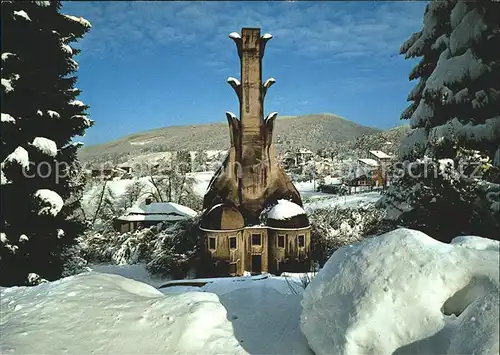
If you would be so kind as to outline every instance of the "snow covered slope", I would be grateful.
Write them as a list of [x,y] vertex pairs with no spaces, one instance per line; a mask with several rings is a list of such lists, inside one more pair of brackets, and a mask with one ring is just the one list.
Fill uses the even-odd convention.
[[454,239],[451,244],[441,243],[420,232],[401,228],[378,237],[367,239],[357,244],[341,248],[335,252],[304,292],[301,328],[316,355],[327,354],[349,355],[372,354],[499,354],[499,242],[477,237],[462,237]]

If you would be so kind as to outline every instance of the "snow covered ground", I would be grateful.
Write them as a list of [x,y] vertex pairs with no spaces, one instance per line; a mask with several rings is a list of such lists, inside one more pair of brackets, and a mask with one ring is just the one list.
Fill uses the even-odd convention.
[[172,279],[169,278],[156,276],[152,276],[146,269],[145,264],[139,263],[140,264],[124,265],[118,265],[103,263],[101,264],[90,264],[89,267],[92,271],[102,273],[109,274],[118,275],[137,281],[145,283],[152,286],[156,288],[166,283]]
[[[275,277],[248,277],[211,279],[204,287],[173,286],[159,289],[112,273],[118,272],[138,278],[142,276],[138,268],[124,272],[117,269],[93,268],[107,273],[94,271],[33,287],[15,287],[2,290],[1,299],[2,316],[0,322],[2,337],[0,354],[24,354],[28,353],[119,354],[173,353],[194,354],[311,354],[305,338],[300,331],[299,322],[301,310],[302,289],[299,278],[295,275],[289,278]],[[149,280],[155,283],[159,280]]]
[[317,196],[314,201],[304,203],[304,207],[306,211],[308,211],[319,208],[324,208],[333,207],[337,206],[346,208],[349,207],[358,207],[364,204],[369,203],[374,203],[379,200],[381,196],[380,192],[368,192],[352,195],[341,196],[333,195],[321,196]]
[[[354,207],[358,205],[362,202],[374,202],[380,198],[380,192],[372,192],[360,193],[355,195],[343,196],[342,197],[330,194],[315,191],[315,184],[310,180],[305,182],[294,182],[294,184],[301,194],[302,197],[321,200],[305,204],[306,207],[311,209],[329,207],[337,205],[341,205],[347,207]],[[194,186],[194,190],[199,196],[204,196],[210,181],[214,173],[213,171],[208,171],[204,172],[190,173],[188,175],[194,178],[196,182]],[[130,179],[124,179],[122,180],[108,181],[107,185],[111,190],[114,196],[118,197],[125,193],[127,186],[131,184],[134,180]],[[88,203],[102,187],[96,186],[85,194],[83,200],[84,204]],[[148,177],[139,178],[146,186],[146,190],[153,192],[154,188]]]
[[325,354],[351,355],[360,354],[499,354],[499,242],[477,237],[457,237],[449,244],[444,244],[418,231],[401,228],[378,237],[365,239],[360,243],[337,250],[307,288],[304,294],[301,327],[316,355]]
[[293,274],[288,277],[265,276],[188,280],[182,282],[198,283],[201,287],[182,285],[157,288],[113,273],[142,279],[158,287],[166,280],[146,278],[140,266],[119,268],[93,265],[93,271],[33,287],[14,287],[1,289],[0,354],[49,353],[91,354],[145,354],[171,353],[194,354],[312,354],[309,344],[316,354],[459,354],[498,354],[498,327],[499,242],[473,237],[460,237],[448,246],[416,231],[400,229],[338,250],[304,291],[299,275]]

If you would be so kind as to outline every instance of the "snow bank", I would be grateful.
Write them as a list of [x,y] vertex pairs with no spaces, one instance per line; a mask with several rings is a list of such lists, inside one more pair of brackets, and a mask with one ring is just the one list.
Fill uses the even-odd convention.
[[57,147],[56,143],[52,140],[42,137],[37,137],[33,139],[32,145],[38,150],[42,153],[48,155],[54,158],[57,154]]
[[64,204],[64,202],[60,195],[53,191],[48,189],[38,189],[34,195],[35,202],[38,208],[38,215],[49,215],[56,216],[61,210]]
[[[300,274],[293,277],[272,277],[268,275],[260,275],[252,277],[243,277],[199,279],[188,281],[204,281],[208,283],[204,286],[197,289],[202,292],[209,292],[217,294],[221,302],[227,310],[227,317],[233,322],[234,335],[246,352],[253,354],[311,354],[306,340],[300,330],[301,297],[303,289],[301,285]],[[161,291],[167,294],[176,294],[194,289],[189,286],[181,284],[177,286],[162,288]],[[224,349],[223,354],[234,353],[232,349]],[[213,353],[204,350],[203,354]]]
[[490,354],[499,352],[499,261],[498,242],[476,237],[462,237],[453,240],[451,244],[441,243],[420,232],[402,228],[378,237],[367,239],[355,245],[345,247],[335,252],[304,292],[301,328],[316,355],[325,354],[456,354],[461,353]]
[[33,287],[15,287],[1,290],[1,301],[2,316],[0,326],[2,337],[0,352],[23,354],[34,353],[59,354],[63,353],[82,354],[96,353],[101,354],[141,354],[178,353],[182,354],[225,353],[239,354],[245,352],[234,337],[231,323],[226,316],[226,311],[215,294],[195,292],[181,295],[165,295],[148,285],[119,276],[90,272]]

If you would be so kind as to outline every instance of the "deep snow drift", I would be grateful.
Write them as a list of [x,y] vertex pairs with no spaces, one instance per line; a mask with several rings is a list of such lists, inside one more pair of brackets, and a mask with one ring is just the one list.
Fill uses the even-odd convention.
[[402,228],[392,232],[345,247],[336,251],[304,292],[301,328],[316,355],[327,354],[499,354],[499,242],[476,237],[456,237],[451,244],[441,243],[420,232]]
[[[443,244],[417,231],[399,229],[337,250],[304,292],[298,274],[288,278],[267,276],[185,280],[178,286],[162,287],[159,291],[152,286],[116,275],[104,274],[94,271],[33,287],[16,287],[1,289],[0,354],[59,353],[84,354],[312,354],[309,346],[318,354],[497,354],[499,345],[499,242],[474,237],[456,237],[451,245]],[[136,267],[121,269],[99,266],[96,270],[132,276],[160,286],[163,281],[149,278]]]
[[146,284],[115,275],[90,272],[33,287],[14,287],[2,290],[0,295],[2,315],[0,319],[0,354],[50,354],[219,354],[311,354],[306,340],[300,330],[299,322],[301,310],[301,287],[298,278],[271,277],[259,279],[250,277],[211,279],[204,287],[177,286],[164,288],[160,291]]
[[0,349],[1,354],[13,353],[22,354],[34,353],[57,354],[65,353],[76,354],[148,354],[171,353],[195,354],[208,353],[228,353],[235,354],[246,353],[234,336],[231,323],[226,316],[226,311],[215,294],[196,292],[179,295],[165,295],[151,286],[115,275],[103,274],[92,272],[33,287],[12,287],[1,291],[1,304],[2,316],[0,322],[2,338]]

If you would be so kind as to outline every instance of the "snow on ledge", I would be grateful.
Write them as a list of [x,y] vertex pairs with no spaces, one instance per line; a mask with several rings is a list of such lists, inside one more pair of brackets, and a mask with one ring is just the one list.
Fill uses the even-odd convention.
[[267,218],[278,220],[284,220],[300,215],[304,215],[305,213],[304,209],[298,205],[288,200],[280,199],[276,205],[271,208],[267,214]]
[[241,84],[239,80],[233,77],[228,77],[227,80],[228,83],[233,83],[237,86],[240,86]]
[[268,88],[273,85],[276,81],[275,79],[271,77],[272,78],[267,79],[263,85],[266,88]]
[[233,32],[229,34],[229,38],[234,39],[241,39],[241,35],[240,34],[236,32]]

